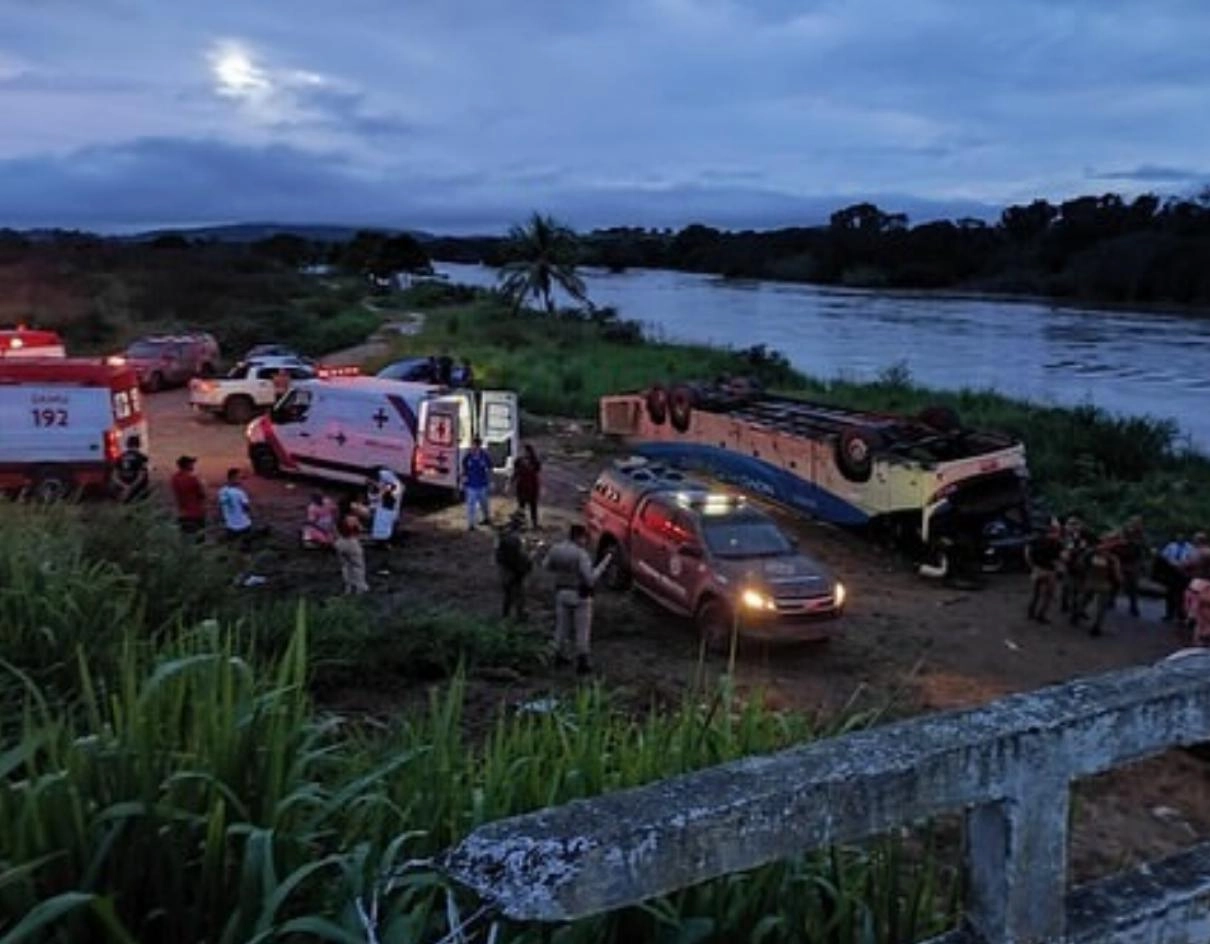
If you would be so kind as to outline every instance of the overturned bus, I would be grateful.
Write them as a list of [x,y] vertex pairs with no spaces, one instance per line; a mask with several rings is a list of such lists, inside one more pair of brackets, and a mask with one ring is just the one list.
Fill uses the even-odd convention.
[[644,391],[606,396],[599,403],[601,431],[624,439],[639,455],[669,464],[699,469],[791,509],[837,525],[863,527],[890,538],[921,561],[923,573],[940,577],[961,555],[991,570],[1017,554],[1029,538],[1031,526],[1024,444],[1010,435],[967,429],[951,409],[934,406],[913,417],[853,410],[763,393],[750,383],[655,385]]

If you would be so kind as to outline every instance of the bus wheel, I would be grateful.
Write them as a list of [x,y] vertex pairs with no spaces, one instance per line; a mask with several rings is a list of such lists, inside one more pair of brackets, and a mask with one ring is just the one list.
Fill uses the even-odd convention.
[[262,443],[252,448],[250,455],[251,463],[256,474],[265,478],[274,478],[280,474],[280,464],[276,455],[271,447]]

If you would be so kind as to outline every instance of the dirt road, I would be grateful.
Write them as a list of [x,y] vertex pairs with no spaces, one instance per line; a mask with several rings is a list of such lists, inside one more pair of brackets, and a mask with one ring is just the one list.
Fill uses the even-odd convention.
[[[1141,621],[1116,612],[1109,617],[1106,636],[1095,639],[1058,621],[1044,627],[1025,619],[1027,585],[1023,575],[998,575],[981,591],[959,592],[920,580],[901,560],[847,532],[782,515],[804,549],[826,563],[850,588],[850,607],[827,644],[743,653],[735,675],[743,690],[761,690],[773,705],[828,713],[849,704],[880,705],[892,698],[900,714],[967,706],[1005,694],[1118,667],[1157,660],[1182,644],[1150,600]],[[1188,843],[1192,835],[1210,836],[1210,773],[1186,755],[1175,753],[1094,783],[1081,791],[1073,856],[1079,874],[1088,875]],[[183,390],[148,396],[153,475],[163,483],[180,453],[199,457],[199,473],[213,495],[230,465],[242,467],[258,518],[274,527],[275,539],[257,565],[273,587],[319,593],[339,591],[335,562],[293,549],[312,483],[254,478],[248,467],[242,428],[191,413]],[[638,705],[671,700],[702,675],[723,670],[720,659],[703,664],[691,627],[635,596],[604,593],[598,596],[593,659],[600,675]],[[458,605],[492,615],[499,601],[489,533],[467,533],[462,507],[407,508],[407,542],[392,562],[392,575],[372,579],[373,590],[413,595],[418,603]],[[590,433],[562,421],[532,439],[544,460],[543,538],[553,539],[578,517],[585,493],[606,456]],[[573,687],[573,678],[539,666],[521,678],[478,682],[473,696],[484,708]],[[378,692],[340,692],[342,708],[389,712],[400,703]],[[533,587],[533,619],[550,621],[548,592]],[[496,498],[496,515],[512,508],[511,500]]]

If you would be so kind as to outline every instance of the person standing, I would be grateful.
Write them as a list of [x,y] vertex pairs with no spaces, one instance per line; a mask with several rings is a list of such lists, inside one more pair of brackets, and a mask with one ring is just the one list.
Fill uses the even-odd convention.
[[1092,622],[1088,631],[1094,637],[1102,635],[1102,625],[1105,613],[1110,609],[1112,601],[1122,582],[1121,564],[1114,550],[1115,542],[1107,538],[1098,542],[1089,534],[1086,539],[1089,548],[1084,554],[1083,597],[1080,608],[1083,613],[1092,604]]
[[129,503],[143,499],[149,494],[150,486],[148,456],[141,450],[141,437],[135,433],[127,437],[125,450],[114,464],[111,481],[111,494],[120,503]]
[[514,463],[514,486],[519,510],[523,513],[528,510],[532,528],[536,530],[539,526],[538,515],[538,503],[540,495],[540,476],[542,465],[532,444],[526,443],[523,448],[522,454]]
[[369,589],[366,579],[366,572],[364,552],[360,539],[362,531],[361,519],[357,508],[349,501],[341,503],[336,523],[337,535],[333,545],[340,563],[343,588],[345,595],[366,593]]
[[1033,587],[1028,612],[1028,618],[1043,624],[1049,623],[1047,613],[1053,599],[1057,582],[1057,570],[1062,549],[1060,525],[1055,520],[1049,526],[1046,532],[1036,538],[1026,547],[1026,560],[1030,568]]
[[588,550],[588,531],[582,524],[572,524],[566,539],[553,546],[545,559],[544,568],[554,574],[556,623],[554,644],[556,665],[566,665],[570,663],[567,651],[568,642],[574,630],[574,638],[577,674],[582,676],[591,673],[590,659],[592,606],[595,583],[608,568],[612,560],[612,554],[606,554],[594,569]]
[[1141,517],[1135,516],[1130,519],[1122,530],[1121,540],[1116,544],[1115,553],[1120,563],[1121,579],[1121,589],[1125,591],[1131,616],[1136,618],[1140,616],[1139,605],[1139,586],[1149,554]]
[[532,556],[526,549],[521,534],[524,523],[523,512],[517,511],[512,514],[497,540],[495,559],[500,573],[503,597],[502,617],[507,619],[515,612],[517,620],[523,621],[527,620],[526,592],[526,580],[532,568]]
[[483,447],[481,438],[476,436],[472,442],[472,447],[462,459],[463,486],[466,494],[468,530],[475,530],[477,523],[477,516],[481,511],[483,524],[490,524],[490,488],[493,469],[491,458]]
[[1190,581],[1189,564],[1195,559],[1197,552],[1193,544],[1179,533],[1174,535],[1173,539],[1163,546],[1156,558],[1154,577],[1165,588],[1165,622],[1182,621],[1184,614],[1184,595]]
[[371,497],[370,507],[372,512],[371,525],[371,538],[375,543],[390,544],[394,537],[404,491],[404,485],[397,475],[389,469],[380,468],[375,478],[368,484]]
[[456,387],[467,388],[473,387],[474,377],[472,366],[469,358],[463,357],[460,361],[458,365],[452,368],[451,385]]
[[219,490],[217,498],[220,512],[228,539],[239,541],[245,546],[254,533],[250,502],[247,493],[240,484],[240,469],[233,467],[228,469],[224,486]]
[[178,523],[182,533],[191,536],[196,535],[200,541],[205,525],[206,498],[204,489],[195,472],[196,457],[182,456],[177,459],[177,471],[173,475],[170,483],[176,505]]
[[1072,624],[1078,621],[1077,611],[1080,597],[1079,580],[1080,558],[1085,549],[1082,544],[1083,527],[1079,517],[1073,514],[1068,516],[1063,525],[1061,534],[1062,550],[1059,566],[1061,576],[1060,599],[1060,612],[1071,614]]

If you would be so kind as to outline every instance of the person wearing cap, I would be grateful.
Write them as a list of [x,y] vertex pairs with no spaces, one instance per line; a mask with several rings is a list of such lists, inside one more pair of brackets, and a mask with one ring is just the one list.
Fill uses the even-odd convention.
[[205,524],[206,498],[204,488],[195,473],[196,457],[182,456],[176,462],[177,470],[172,477],[170,484],[177,510],[177,517],[180,530],[187,535],[197,535],[200,540]]
[[500,573],[503,598],[502,617],[508,619],[514,612],[519,622],[527,620],[526,595],[526,581],[533,564],[532,554],[526,549],[521,533],[524,526],[524,513],[518,510],[513,513],[496,539],[495,560]]

